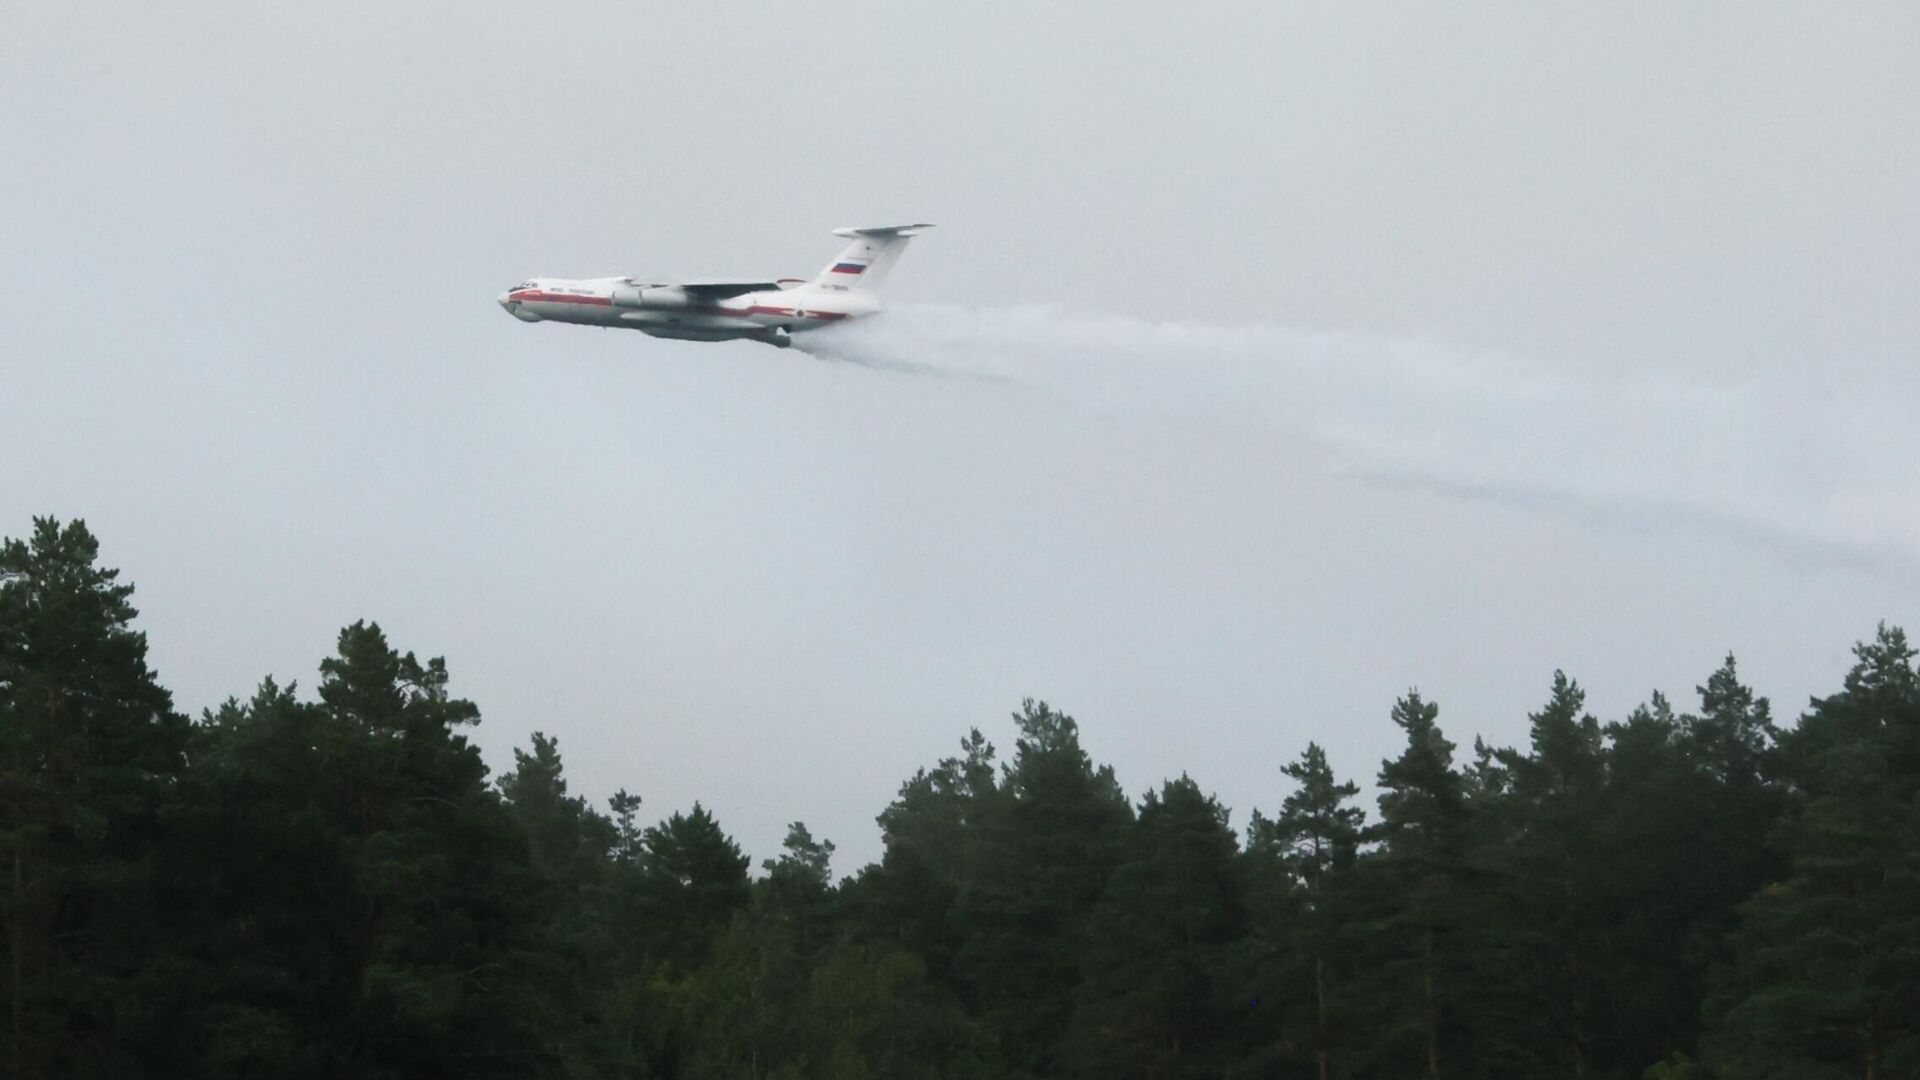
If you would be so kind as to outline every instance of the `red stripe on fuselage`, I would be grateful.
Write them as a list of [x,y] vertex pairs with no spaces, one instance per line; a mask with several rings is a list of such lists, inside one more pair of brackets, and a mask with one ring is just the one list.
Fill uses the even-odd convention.
[[[831,321],[847,318],[845,313],[817,311],[808,311],[803,315],[796,315],[796,310],[764,305],[753,305],[743,309],[731,309],[715,306],[707,306],[689,309],[689,313],[698,315],[743,318],[755,315],[765,315]],[[611,298],[561,293],[552,293],[535,290],[525,290],[509,294],[510,299],[526,302],[543,303],[559,303],[606,307],[613,306]]]
[[595,306],[612,306],[612,298],[572,294],[552,293],[537,291],[524,291],[510,294],[510,299],[528,302],[553,303],[568,303]]

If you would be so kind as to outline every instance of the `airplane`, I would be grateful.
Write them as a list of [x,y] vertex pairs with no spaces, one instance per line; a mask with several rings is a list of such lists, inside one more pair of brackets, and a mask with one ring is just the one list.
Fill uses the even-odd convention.
[[496,299],[508,313],[525,322],[555,322],[635,329],[657,338],[699,341],[754,340],[787,349],[792,335],[874,313],[881,308],[875,292],[900,257],[911,238],[932,225],[922,224],[836,229],[833,234],[852,241],[814,279],[702,279],[674,282],[635,277],[579,279],[535,278],[517,284]]

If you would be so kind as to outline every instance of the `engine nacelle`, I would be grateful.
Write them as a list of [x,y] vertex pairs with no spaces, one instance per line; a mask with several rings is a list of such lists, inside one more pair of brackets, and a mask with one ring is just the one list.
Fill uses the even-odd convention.
[[678,310],[690,306],[690,299],[684,290],[676,286],[664,285],[649,285],[629,282],[615,285],[612,290],[612,303],[618,307],[651,310]]

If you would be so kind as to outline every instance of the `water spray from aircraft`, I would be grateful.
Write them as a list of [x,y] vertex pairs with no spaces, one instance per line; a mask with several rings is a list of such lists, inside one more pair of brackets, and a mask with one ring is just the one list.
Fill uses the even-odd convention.
[[1892,402],[1834,388],[1790,387],[1761,379],[1719,384],[1642,371],[1573,377],[1508,356],[1477,353],[1426,340],[1158,322],[1041,307],[975,308],[894,306],[881,318],[821,330],[804,342],[805,351],[822,358],[900,372],[1003,381],[1091,410],[1134,416],[1269,425],[1317,447],[1327,467],[1371,483],[1513,505],[1635,530],[1704,529],[1767,547],[1790,559],[1854,566],[1920,583],[1920,429]]
[[1503,355],[1479,354],[1425,340],[1254,327],[1219,327],[1078,314],[1041,306],[972,310],[931,305],[882,311],[875,290],[924,224],[835,230],[850,242],[814,279],[532,279],[500,295],[499,303],[518,319],[633,328],[653,336],[705,341],[756,340],[874,369],[1018,383],[1089,409],[1270,425],[1319,448],[1328,467],[1378,484],[1416,488],[1647,529],[1692,525],[1763,544],[1788,556],[1867,567],[1920,582],[1920,432],[1888,395],[1873,397],[1828,387],[1790,388],[1758,380],[1714,385],[1641,370],[1575,378]]

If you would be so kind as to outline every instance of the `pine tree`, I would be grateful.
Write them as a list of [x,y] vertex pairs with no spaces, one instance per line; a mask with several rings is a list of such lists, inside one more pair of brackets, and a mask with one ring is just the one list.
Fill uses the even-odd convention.
[[1286,909],[1271,923],[1271,952],[1298,959],[1299,977],[1312,984],[1303,1009],[1311,1017],[1310,1038],[1317,1080],[1328,1080],[1340,1027],[1336,1003],[1347,964],[1343,943],[1346,876],[1353,870],[1364,828],[1364,810],[1345,804],[1359,793],[1357,784],[1337,781],[1322,748],[1311,741],[1299,760],[1283,766],[1281,771],[1295,782],[1297,788],[1284,799],[1278,818],[1268,821],[1256,812],[1250,830],[1250,854],[1265,854],[1282,874],[1279,895],[1269,893],[1268,904]]
[[341,631],[339,654],[323,662],[318,704],[304,704],[269,680],[249,703],[229,702],[195,731],[194,763],[169,826],[174,842],[163,867],[173,907],[199,939],[191,955],[211,957],[195,978],[198,996],[177,1041],[194,1043],[199,1075],[528,1075],[554,1063],[558,1017],[539,1005],[543,923],[551,895],[527,861],[525,837],[491,788],[478,753],[454,727],[478,721],[477,708],[448,694],[445,664],[393,651],[376,625],[360,623]]
[[360,970],[350,952],[359,908],[354,867],[349,856],[344,769],[355,735],[269,677],[246,702],[230,699],[194,726],[190,768],[167,819],[168,845],[158,864],[175,950],[186,959],[168,996],[175,1007],[174,1060],[153,1060],[158,1071],[221,1077],[251,1075],[322,1076],[353,1059],[342,1047],[355,1024]]
[[1920,1073],[1920,817],[1920,675],[1914,668],[1915,652],[1899,629],[1882,628],[1874,641],[1856,647],[1857,660],[1841,693],[1818,701],[1783,747],[1795,782],[1806,794],[1805,810],[1784,832],[1792,863],[1789,877],[1760,891],[1745,907],[1734,940],[1734,959],[1722,976],[1713,1008],[1718,1020],[1710,1058],[1729,1073],[1758,1079],[1864,1076],[1872,1080]]
[[613,824],[590,807],[584,798],[568,795],[557,740],[534,731],[530,751],[514,750],[515,767],[499,779],[498,788],[508,809],[526,835],[533,864],[545,875],[575,892],[591,884],[617,839]]
[[146,663],[146,637],[129,626],[137,613],[117,571],[98,566],[99,544],[82,522],[35,518],[32,538],[0,542],[0,853],[6,877],[0,946],[4,951],[5,1042],[0,1054],[23,1077],[68,1075],[88,1069],[109,1072],[129,1067],[126,1044],[153,1015],[141,986],[153,929],[149,920],[147,857],[157,842],[158,809],[182,765],[187,728]]
[[606,1054],[608,1076],[671,1074],[665,1066],[676,1060],[678,1046],[672,1029],[676,1021],[664,981],[657,978],[659,927],[655,926],[657,907],[648,880],[647,828],[638,823],[642,799],[622,788],[607,800],[615,837],[586,916],[589,922],[581,934],[604,973],[595,986],[593,1021]]
[[1381,928],[1403,945],[1383,966],[1399,976],[1392,987],[1394,1035],[1413,1035],[1427,1076],[1440,1076],[1451,964],[1450,915],[1463,880],[1466,840],[1466,804],[1463,781],[1452,765],[1453,746],[1437,726],[1438,707],[1411,690],[1393,709],[1392,720],[1406,734],[1407,746],[1399,758],[1384,763],[1379,775],[1381,822],[1372,836],[1383,845],[1377,866],[1390,882],[1403,887],[1403,900],[1389,908]]
[[815,840],[803,822],[790,823],[781,856],[776,860],[764,860],[762,865],[767,874],[757,889],[762,916],[784,922],[793,932],[795,947],[802,955],[809,956],[826,944],[831,932],[830,923],[833,914],[834,886],[831,874],[831,861],[835,846],[830,840]]
[[954,960],[965,935],[954,910],[960,894],[979,878],[988,835],[1004,815],[1005,793],[999,788],[995,747],[975,728],[961,742],[962,756],[943,758],[933,770],[921,769],[903,784],[897,797],[878,817],[885,847],[881,863],[862,869],[842,891],[841,902],[866,934],[924,958],[935,980],[954,981]]
[[613,854],[620,841],[615,824],[577,796],[570,796],[557,741],[536,731],[529,751],[514,750],[515,766],[497,784],[507,810],[525,836],[532,864],[541,879],[536,900],[543,917],[537,944],[527,950],[519,979],[530,991],[528,1010],[551,1057],[569,1061],[579,1074],[621,1075],[638,1064],[616,1022],[609,1022],[605,1003],[612,994],[627,952],[621,948],[614,918]]
[[642,881],[648,924],[644,931],[656,959],[665,961],[675,973],[693,971],[702,963],[714,938],[749,901],[748,859],[707,809],[697,802],[689,813],[676,813],[644,832],[645,856]]
[[1184,776],[1145,796],[1122,857],[1089,920],[1065,1061],[1076,1074],[1091,1077],[1197,1077],[1218,1075],[1240,1011],[1227,974],[1230,946],[1245,933],[1241,866],[1226,809]]
[[1700,714],[1678,715],[1659,693],[1622,723],[1607,725],[1607,784],[1593,821],[1595,899],[1604,915],[1605,964],[1594,980],[1600,989],[1591,1029],[1595,1063],[1603,1069],[1636,1070],[1673,1057],[1697,1057],[1703,1001],[1712,967],[1727,961],[1726,944],[1742,902],[1765,884],[1779,880],[1785,865],[1768,841],[1789,805],[1790,795],[1773,774],[1778,768],[1768,702],[1740,683],[1732,656],[1699,687]]
[[644,833],[638,824],[638,811],[643,802],[640,796],[631,794],[622,788],[609,798],[609,808],[612,813],[616,834],[613,856],[615,864],[638,866],[644,855]]
[[1624,721],[1606,725],[1608,778],[1593,824],[1595,843],[1594,901],[1604,914],[1605,965],[1594,973],[1598,986],[1591,1043],[1597,1068],[1635,1073],[1676,1054],[1697,1052],[1698,1005],[1703,995],[1708,943],[1720,933],[1706,928],[1715,919],[1731,919],[1737,904],[1751,886],[1718,899],[1713,890],[1727,886],[1703,881],[1697,871],[1714,813],[1702,796],[1706,781],[1689,764],[1678,746],[1679,722],[1666,698],[1657,692]]
[[1536,1005],[1513,998],[1515,944],[1511,925],[1513,906],[1489,882],[1475,851],[1499,845],[1470,798],[1478,783],[1507,784],[1504,778],[1489,775],[1472,782],[1453,765],[1453,746],[1437,725],[1438,708],[1413,691],[1394,705],[1393,719],[1406,735],[1406,749],[1380,769],[1380,821],[1369,834],[1379,849],[1361,864],[1355,880],[1355,939],[1364,951],[1357,961],[1354,993],[1368,1006],[1362,1029],[1376,1032],[1362,1074],[1448,1076],[1526,1075],[1541,1064],[1522,1021]]
[[1518,828],[1510,854],[1523,901],[1520,909],[1535,916],[1544,949],[1535,966],[1548,1037],[1563,1048],[1556,1056],[1566,1063],[1565,1073],[1580,1080],[1590,1074],[1592,1020],[1603,925],[1613,918],[1599,906],[1598,852],[1594,834],[1607,773],[1599,722],[1584,710],[1585,693],[1574,680],[1556,670],[1547,705],[1530,716],[1530,754],[1504,751],[1497,755],[1512,777]]
[[1730,653],[1722,664],[1697,691],[1701,700],[1701,714],[1681,718],[1678,745],[1696,767],[1724,785],[1749,788],[1762,782],[1764,764],[1779,734],[1771,719],[1770,703],[1739,681],[1736,659]]
[[1119,859],[1132,808],[1108,767],[1095,767],[1081,746],[1076,721],[1044,704],[1029,699],[1014,717],[1020,731],[1014,757],[1003,768],[997,797],[989,803],[987,820],[965,826],[982,832],[977,869],[955,899],[954,918],[964,940],[955,962],[970,1000],[1003,1036],[1009,1066],[1038,1075],[1055,1072],[1054,1056],[1070,1015],[1073,991],[1079,981],[1078,946],[1090,915]]

